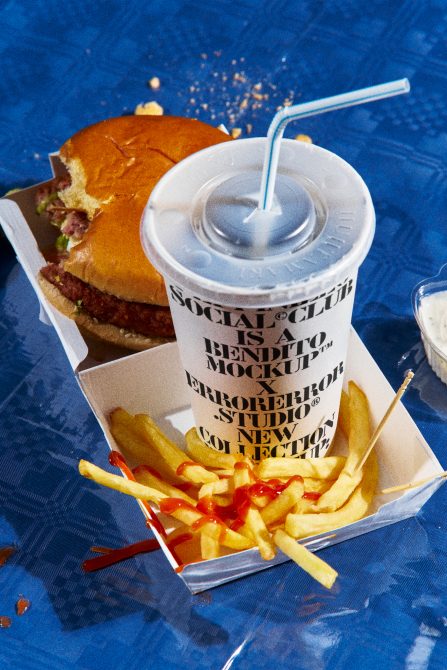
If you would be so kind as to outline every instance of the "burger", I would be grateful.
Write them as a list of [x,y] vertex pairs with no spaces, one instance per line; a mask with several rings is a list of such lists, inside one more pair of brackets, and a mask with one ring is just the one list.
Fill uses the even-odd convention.
[[81,329],[102,340],[135,350],[143,350],[175,337],[163,278],[146,258],[140,242],[140,219],[151,192],[158,181],[172,166],[196,151],[230,139],[224,132],[197,120],[170,116],[123,116],[102,121],[78,132],[61,147],[59,155],[67,170],[67,175],[38,190],[36,206],[38,213],[46,216],[59,230],[56,242],[57,253],[39,273],[39,283],[46,297],[60,311],[75,320]]

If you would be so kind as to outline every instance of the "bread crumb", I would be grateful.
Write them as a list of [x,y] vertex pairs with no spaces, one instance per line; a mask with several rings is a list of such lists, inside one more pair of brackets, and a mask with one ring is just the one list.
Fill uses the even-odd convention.
[[246,133],[249,134],[251,133],[253,128],[252,124],[248,123],[246,125]]
[[233,128],[231,131],[231,135],[233,139],[236,139],[240,137],[242,133],[242,129],[240,128]]
[[242,110],[247,108],[248,106],[248,98],[245,97],[241,102],[239,106],[240,109]]
[[309,143],[313,143],[312,138],[309,136],[305,134],[297,134],[294,139],[302,142]]
[[154,76],[148,82],[148,84],[152,90],[158,90],[160,87],[160,80],[158,77]]
[[134,113],[136,115],[163,115],[164,110],[162,106],[155,101],[151,101],[146,103],[141,103],[135,108]]

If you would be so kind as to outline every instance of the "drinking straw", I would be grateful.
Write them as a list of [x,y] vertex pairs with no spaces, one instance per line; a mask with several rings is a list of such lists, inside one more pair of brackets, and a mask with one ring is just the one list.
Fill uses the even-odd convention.
[[409,92],[410,86],[408,79],[404,78],[399,80],[389,82],[301,104],[283,108],[274,117],[267,132],[267,144],[264,159],[260,196],[257,209],[264,210],[270,210],[272,205],[281,141],[286,126],[290,121],[373,101]]

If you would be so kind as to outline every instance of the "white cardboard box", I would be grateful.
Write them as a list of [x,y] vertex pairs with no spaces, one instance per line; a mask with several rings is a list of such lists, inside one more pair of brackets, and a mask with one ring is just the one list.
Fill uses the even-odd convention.
[[[55,310],[44,297],[36,280],[38,272],[45,263],[41,250],[53,242],[56,234],[49,225],[35,214],[34,197],[38,184],[0,201],[0,222],[41,303],[41,318],[51,323],[56,329],[77,379],[101,426],[111,448],[118,449],[108,429],[107,414],[116,407],[122,406],[131,413],[149,412],[177,442],[193,422],[187,387],[175,342],[143,352],[124,355],[120,350],[98,347],[93,341],[84,339],[75,323]],[[389,420],[376,447],[379,459],[380,475],[379,489],[442,473],[441,466],[403,405],[399,403]],[[304,542],[314,551],[414,515],[445,480],[438,478],[421,487],[386,496],[376,496],[368,516],[333,533],[324,533]],[[288,560],[281,552],[272,562],[263,561],[256,548],[210,560],[186,565],[179,574],[190,590],[195,593]],[[374,424],[378,424],[395,394],[359,338],[352,329],[350,340],[345,380],[354,379],[368,395]],[[173,568],[179,567],[163,539],[154,531],[168,560]]]

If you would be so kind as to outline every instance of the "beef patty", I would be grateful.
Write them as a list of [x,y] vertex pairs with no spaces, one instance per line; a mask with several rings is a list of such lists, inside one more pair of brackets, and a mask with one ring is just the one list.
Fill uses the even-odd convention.
[[75,304],[76,308],[103,323],[108,323],[120,328],[136,332],[145,336],[174,337],[174,330],[169,307],[126,301],[100,291],[71,274],[63,270],[62,266],[57,263],[50,263],[41,269],[41,273],[45,279],[58,288],[63,295]]

